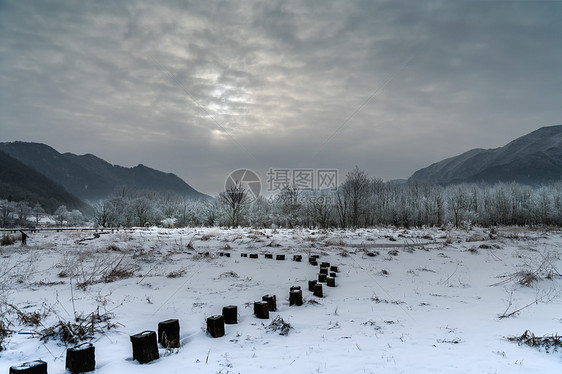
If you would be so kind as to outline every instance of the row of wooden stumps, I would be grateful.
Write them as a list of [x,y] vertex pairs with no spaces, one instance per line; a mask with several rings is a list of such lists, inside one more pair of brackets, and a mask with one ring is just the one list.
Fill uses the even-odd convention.
[[[251,254],[245,253],[241,253],[241,257],[249,258],[254,259],[258,259],[259,255],[256,253],[249,253]],[[277,254],[276,256],[275,254],[275,259],[279,261],[284,261],[286,258],[285,254]],[[293,255],[293,261],[297,262],[301,262],[302,260],[302,255]],[[270,253],[267,253],[263,255],[265,259],[273,259],[274,255]]]
[[237,324],[237,306],[233,305],[223,307],[221,315],[215,315],[207,318],[206,321],[207,327],[207,331],[211,337],[216,338],[221,337],[225,335],[225,324]]
[[[95,370],[95,347],[90,343],[84,343],[77,346],[67,349],[65,368],[72,374],[90,372]],[[41,360],[37,360],[10,367],[9,374],[47,374],[47,363]]]

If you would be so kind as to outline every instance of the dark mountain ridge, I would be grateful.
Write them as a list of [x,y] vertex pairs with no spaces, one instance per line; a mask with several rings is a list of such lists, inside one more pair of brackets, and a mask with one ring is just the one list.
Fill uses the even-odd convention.
[[88,211],[88,207],[76,197],[69,193],[62,187],[34,169],[24,164],[0,150],[0,199],[4,199],[12,201],[26,201],[32,206],[38,202],[46,211],[53,213],[60,205],[65,205],[70,209],[79,209],[83,211]]
[[503,147],[492,149],[474,149],[457,156],[446,159],[419,170],[412,175],[409,180],[443,184],[453,184],[467,182],[483,182],[487,183],[508,182],[516,182],[531,185],[536,185],[558,181],[562,179],[562,125],[541,128],[514,140]]
[[118,186],[126,186],[137,189],[147,189],[161,192],[168,191],[190,198],[197,199],[201,198],[205,199],[209,197],[195,190],[176,175],[171,173],[166,173],[141,165],[131,168],[113,165],[92,154],[78,155],[70,153],[60,153],[51,147],[40,143],[13,142],[11,143],[0,143],[0,149],[26,165],[38,171],[47,177],[59,183],[69,192],[86,201],[95,201],[107,198]]

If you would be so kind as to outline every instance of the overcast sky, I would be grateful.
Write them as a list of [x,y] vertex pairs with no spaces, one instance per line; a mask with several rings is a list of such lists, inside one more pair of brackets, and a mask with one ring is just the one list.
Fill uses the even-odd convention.
[[139,163],[177,175],[198,190],[214,195],[222,189],[228,172],[241,167],[253,169],[265,180],[267,168],[339,168],[341,178],[356,165],[373,175],[384,179],[407,178],[417,169],[473,148],[495,148],[540,127],[562,123],[562,1],[263,1],[191,1],[114,1],[0,1],[0,141],[29,141],[45,143],[61,152],[92,153],[114,164],[133,167]]

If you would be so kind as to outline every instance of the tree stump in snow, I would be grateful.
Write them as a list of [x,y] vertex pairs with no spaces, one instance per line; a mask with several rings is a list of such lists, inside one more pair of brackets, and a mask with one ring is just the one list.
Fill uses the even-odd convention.
[[318,275],[318,283],[324,283],[326,282],[327,274],[322,274],[322,273]]
[[258,254],[251,254],[250,253],[249,258],[256,259],[258,258]]
[[231,305],[223,307],[222,312],[223,317],[224,315],[224,320],[225,324],[237,324],[237,306],[233,305]]
[[315,280],[309,280],[308,283],[308,287],[309,291],[313,292],[314,291],[314,287],[317,283],[317,281]]
[[156,332],[152,331],[145,331],[138,334],[130,336],[130,340],[132,344],[133,352],[133,360],[137,360],[141,364],[147,363],[154,360],[158,359],[159,357]]
[[170,319],[158,323],[158,342],[165,348],[180,348],[180,328],[178,319]]
[[10,367],[9,372],[11,374],[47,374],[47,363],[41,360],[35,360],[37,361],[32,361]]
[[269,309],[268,302],[263,301],[259,301],[254,303],[254,313],[257,318],[262,319],[269,319]]
[[291,286],[290,291],[297,290],[301,290],[301,286]]
[[336,278],[337,274],[338,273],[332,272],[330,273],[330,277],[335,278]]
[[246,257],[247,259],[248,255],[247,253],[246,253],[241,253],[241,257]]
[[276,295],[265,295],[262,297],[262,301],[267,302],[268,306],[268,311],[274,312],[277,310],[276,305]]
[[67,349],[66,357],[66,361],[65,368],[69,371],[74,374],[79,373],[89,372],[95,370],[95,347],[90,343],[84,343],[75,347]]
[[313,292],[314,296],[320,297],[324,297],[323,296],[322,284],[318,283],[314,285],[314,289]]
[[219,256],[224,256],[224,253],[223,252],[219,252]]
[[229,257],[230,259],[231,254],[229,253],[224,253],[224,254],[225,257]]
[[299,289],[295,289],[290,291],[290,294],[289,301],[291,307],[293,305],[300,306],[303,304],[302,290]]
[[317,266],[318,265],[317,261],[313,260],[315,261],[309,261],[309,263],[313,266]]
[[276,260],[285,260],[285,255],[278,254],[277,256],[276,254]]
[[326,274],[327,276],[328,272],[328,268],[326,267],[321,267],[319,273],[322,274]]
[[266,255],[265,253],[265,258],[268,259],[273,259],[273,254],[267,253]]
[[320,265],[322,267],[330,268],[328,267],[330,267],[330,263],[326,262],[322,262]]
[[208,317],[206,320],[207,327],[207,331],[213,338],[217,338],[221,337],[225,335],[224,316],[220,315],[216,315],[214,316]]
[[326,282],[328,287],[336,287],[335,280],[335,278],[331,277],[327,277]]
[[336,266],[331,266],[330,269],[331,272],[338,272],[338,267]]
[[297,262],[301,262],[302,260],[302,256],[300,255],[294,255],[293,257],[293,261]]

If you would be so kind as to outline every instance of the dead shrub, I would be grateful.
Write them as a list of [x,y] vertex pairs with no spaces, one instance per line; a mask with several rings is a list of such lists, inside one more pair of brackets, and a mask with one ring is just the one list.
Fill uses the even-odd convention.
[[540,336],[538,337],[528,330],[526,330],[521,336],[517,336],[507,337],[508,341],[516,342],[520,345],[525,344],[531,347],[544,348],[547,353],[552,349],[553,353],[557,351],[559,347],[562,347],[562,337],[557,334]]
[[292,329],[291,325],[283,320],[283,318],[282,318],[278,315],[270,324],[267,328],[269,331],[274,332],[279,332],[279,335],[281,335],[285,336],[289,334],[290,329]]
[[5,246],[14,244],[17,240],[17,237],[10,235],[3,234],[1,241],[0,239],[0,244],[1,246]]
[[87,315],[80,315],[75,318],[74,322],[60,320],[55,324],[36,333],[40,336],[40,340],[45,342],[51,339],[60,340],[67,344],[76,344],[83,341],[93,339],[96,333],[103,333],[107,330],[114,328],[118,325],[111,322],[114,314],[108,313],[100,314],[98,306],[97,310]]

